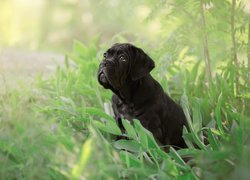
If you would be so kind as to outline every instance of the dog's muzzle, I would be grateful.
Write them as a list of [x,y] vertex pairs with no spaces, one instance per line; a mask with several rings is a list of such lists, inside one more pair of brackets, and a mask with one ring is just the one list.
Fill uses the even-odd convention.
[[108,81],[103,71],[101,70],[98,76],[99,81],[104,84],[108,84]]

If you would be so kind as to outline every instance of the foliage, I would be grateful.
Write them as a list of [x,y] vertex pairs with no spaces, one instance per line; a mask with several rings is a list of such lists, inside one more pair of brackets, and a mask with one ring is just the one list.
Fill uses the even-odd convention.
[[[137,45],[141,47],[152,56],[157,65],[152,74],[161,84],[168,94],[181,104],[189,123],[190,131],[183,129],[184,138],[188,146],[186,149],[176,150],[170,147],[170,152],[166,153],[163,148],[158,146],[151,133],[142,126],[138,120],[134,120],[133,125],[123,118],[122,122],[126,130],[126,134],[122,134],[113,118],[110,102],[111,92],[102,88],[98,83],[96,78],[98,66],[103,52],[110,44],[98,45],[98,38],[94,38],[89,45],[85,45],[78,41],[74,43],[72,52],[66,55],[65,66],[58,67],[55,75],[47,79],[37,76],[35,83],[32,88],[22,87],[18,90],[13,90],[1,95],[0,103],[1,107],[0,119],[2,125],[0,131],[0,175],[1,179],[16,178],[34,179],[38,177],[42,179],[95,179],[99,177],[103,179],[230,179],[239,178],[243,179],[249,177],[249,134],[250,130],[249,117],[249,82],[247,73],[246,56],[247,47],[241,42],[246,40],[247,36],[245,32],[239,28],[246,17],[239,2],[238,2],[235,16],[239,19],[234,29],[237,42],[236,52],[238,56],[237,65],[230,53],[233,46],[230,32],[223,31],[230,28],[230,14],[231,2],[211,0],[212,1],[177,0],[175,1],[160,1],[150,15],[149,19],[158,17],[162,18],[162,24],[171,28],[164,28],[163,39],[155,46],[137,41]],[[203,60],[207,55],[203,49],[205,45],[209,49],[212,73],[210,81],[206,72],[207,65]],[[212,8],[205,9],[206,26],[201,28],[201,2],[206,6],[213,4]],[[122,41],[127,39],[121,35],[117,35],[113,40]],[[115,142],[115,135],[123,136],[127,138]],[[204,43],[204,35],[208,41]],[[222,20],[225,16],[229,21]],[[242,28],[247,28],[246,23]]]

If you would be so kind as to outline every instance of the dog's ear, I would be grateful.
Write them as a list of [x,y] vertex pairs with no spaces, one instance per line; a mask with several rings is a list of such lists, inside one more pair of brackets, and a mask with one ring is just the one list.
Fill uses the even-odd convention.
[[155,66],[154,62],[142,49],[138,48],[135,47],[134,51],[135,57],[132,63],[131,68],[131,76],[132,80],[137,80],[143,77],[149,73]]

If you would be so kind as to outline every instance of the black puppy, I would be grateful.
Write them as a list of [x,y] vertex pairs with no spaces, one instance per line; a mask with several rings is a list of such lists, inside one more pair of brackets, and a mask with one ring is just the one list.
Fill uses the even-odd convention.
[[182,131],[184,124],[186,127],[187,123],[185,116],[181,107],[174,102],[163,90],[159,83],[150,75],[150,71],[155,67],[153,60],[141,49],[127,43],[122,44],[116,44],[114,45],[104,53],[104,58],[99,67],[98,78],[99,83],[105,88],[113,90],[112,105],[116,121],[123,132],[125,128],[122,126],[121,119],[124,118],[130,121],[137,118],[145,128],[152,132],[157,141],[164,145],[172,145],[176,148],[184,148],[186,145],[182,137]]

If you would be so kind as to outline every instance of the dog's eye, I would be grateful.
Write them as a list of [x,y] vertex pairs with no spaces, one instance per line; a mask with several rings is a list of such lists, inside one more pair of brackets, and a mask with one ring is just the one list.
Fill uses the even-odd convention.
[[120,61],[125,62],[126,60],[124,56],[121,56],[119,59]]

